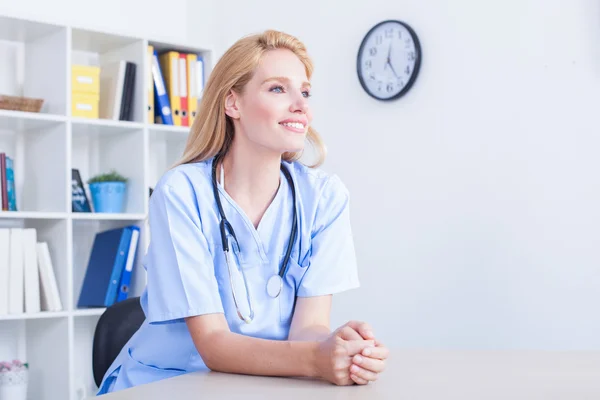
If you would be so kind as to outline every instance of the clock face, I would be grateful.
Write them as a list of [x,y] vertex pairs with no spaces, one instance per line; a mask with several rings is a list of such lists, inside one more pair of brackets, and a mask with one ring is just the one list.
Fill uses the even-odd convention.
[[369,95],[379,100],[391,100],[396,99],[406,93],[412,86],[418,74],[421,61],[421,47],[417,36],[411,27],[401,21],[389,20],[377,24],[367,33],[362,42],[357,56],[357,72],[361,85]]

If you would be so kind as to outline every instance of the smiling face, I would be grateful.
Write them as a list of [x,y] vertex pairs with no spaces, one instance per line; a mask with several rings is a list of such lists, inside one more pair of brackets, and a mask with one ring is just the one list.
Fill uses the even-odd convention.
[[305,66],[294,53],[286,49],[277,49],[269,51],[264,54],[251,79],[246,85],[242,94],[231,92],[226,101],[226,113],[233,119],[235,128],[234,141],[257,147],[261,150],[278,153],[301,151],[304,147],[307,131],[312,119],[312,115],[309,107],[310,85],[307,78]]

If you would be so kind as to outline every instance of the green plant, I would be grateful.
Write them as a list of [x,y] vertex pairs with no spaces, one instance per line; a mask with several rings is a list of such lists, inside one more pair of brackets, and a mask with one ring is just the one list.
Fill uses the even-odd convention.
[[127,178],[118,173],[114,170],[110,170],[112,171],[108,173],[99,174],[90,178],[87,182],[88,184],[102,182],[127,182]]

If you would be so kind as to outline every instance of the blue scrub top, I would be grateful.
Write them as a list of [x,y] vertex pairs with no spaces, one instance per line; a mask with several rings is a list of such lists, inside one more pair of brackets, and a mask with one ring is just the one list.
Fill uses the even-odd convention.
[[[156,186],[150,199],[149,212],[150,244],[142,263],[147,272],[147,284],[140,300],[147,319],[124,347],[106,373],[97,394],[101,394],[155,381],[189,372],[207,369],[193,342],[183,318],[210,313],[224,313],[232,332],[265,339],[286,340],[289,333],[295,298],[338,293],[359,286],[354,246],[349,215],[349,198],[347,189],[337,176],[293,162],[283,162],[290,172],[296,189],[298,221],[298,230],[281,294],[276,298],[269,297],[266,290],[268,278],[278,273],[287,248],[293,216],[293,197],[287,180],[282,172],[279,189],[256,229],[243,211],[219,184],[218,188],[225,215],[233,227],[239,243],[234,254],[235,265],[244,269],[255,315],[254,322],[247,324],[239,319],[234,303],[219,228],[220,218],[212,187],[212,159],[204,161],[177,166],[165,173]],[[249,311],[244,284],[239,271],[234,267],[234,285],[240,309],[245,316]]]

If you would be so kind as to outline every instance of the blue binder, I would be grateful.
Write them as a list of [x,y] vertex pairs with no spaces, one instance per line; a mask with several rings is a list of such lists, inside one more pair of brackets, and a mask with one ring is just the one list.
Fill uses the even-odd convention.
[[130,247],[129,245],[127,256],[125,260],[125,265],[122,274],[117,296],[116,302],[122,301],[128,298],[129,293],[131,276],[135,262],[137,252],[137,248],[139,240],[139,235],[140,229],[136,226],[130,226],[131,234]]
[[167,125],[174,125],[172,114],[171,107],[160,64],[157,51],[154,49],[152,60],[152,73],[154,85],[155,118],[155,122]]
[[117,297],[118,290],[130,245],[132,230],[128,227],[122,227],[109,230],[97,233],[94,241],[80,295],[77,307],[81,308],[92,307],[107,307],[113,304]]

